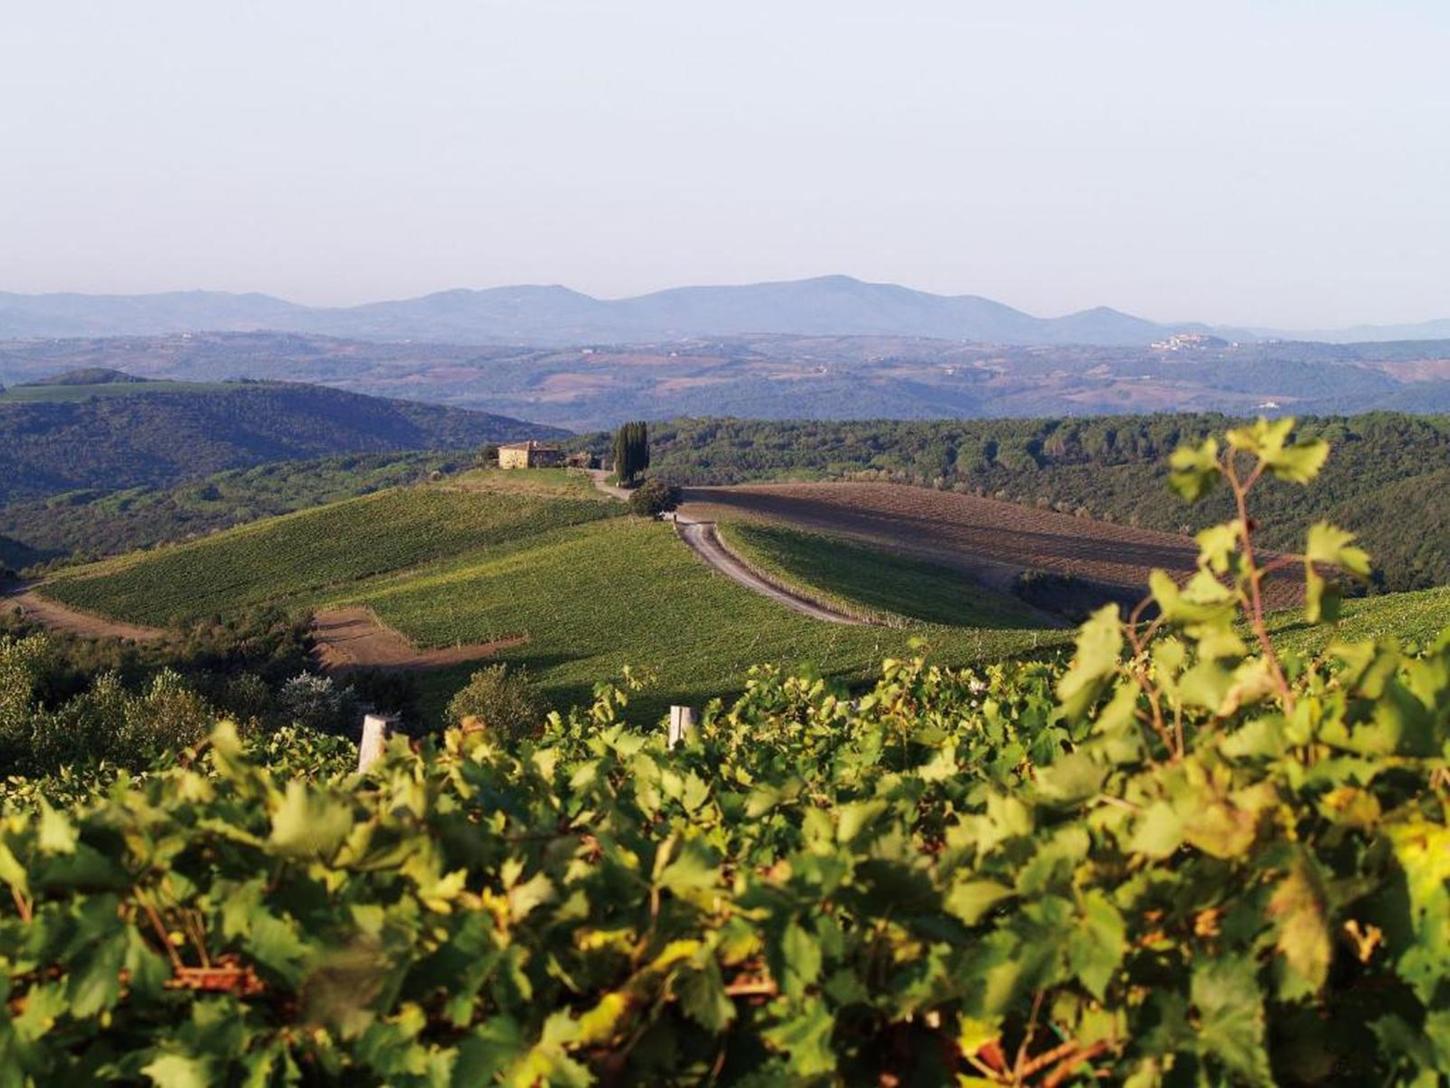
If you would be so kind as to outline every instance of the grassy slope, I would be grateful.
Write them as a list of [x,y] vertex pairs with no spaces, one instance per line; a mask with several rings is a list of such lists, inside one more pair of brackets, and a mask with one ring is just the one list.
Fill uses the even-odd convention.
[[994,628],[1019,628],[1040,625],[1041,617],[1011,597],[976,586],[959,572],[926,561],[897,555],[837,537],[751,521],[735,521],[720,526],[721,535],[731,549],[764,575],[809,597],[854,614],[889,622],[914,621],[946,625]]
[[603,497],[585,473],[562,468],[518,469],[503,470],[478,468],[465,471],[449,477],[447,487],[471,491],[486,491],[501,494],[523,494],[599,500]]
[[1300,651],[1319,651],[1333,636],[1348,641],[1394,637],[1406,644],[1426,645],[1450,627],[1450,586],[1435,589],[1348,600],[1344,604],[1338,630],[1328,627],[1308,627],[1297,613],[1281,613],[1274,616],[1273,629],[1288,647]]
[[[877,668],[882,657],[904,654],[912,637],[925,637],[937,661],[959,663],[997,658],[1063,641],[1066,632],[915,625],[907,630],[826,624],[797,615],[717,574],[699,562],[665,524],[634,519],[618,519],[560,530],[497,554],[462,558],[426,571],[381,577],[337,595],[337,603],[367,603],[388,623],[423,645],[438,646],[527,633],[531,641],[503,655],[528,666],[557,703],[586,700],[594,683],[620,674],[625,665],[653,672],[657,678],[646,700],[653,707],[675,702],[698,703],[742,687],[751,664],[811,665],[831,676],[862,678]],[[438,678],[440,686],[457,687],[469,669]]]
[[47,585],[47,594],[77,607],[141,623],[159,625],[229,612],[265,601],[285,601],[304,607],[330,588],[376,574],[396,570],[615,513],[614,505],[603,501],[459,491],[440,488],[397,489],[259,522],[188,544],[74,569]]
[[396,454],[355,454],[303,461],[270,462],[253,468],[230,470],[170,488],[139,487],[109,492],[82,490],[0,507],[0,541],[9,536],[34,553],[26,564],[74,554],[78,559],[95,559],[168,542],[178,542],[264,518],[292,512],[421,481],[432,471],[449,469],[459,458],[445,454],[404,453]]

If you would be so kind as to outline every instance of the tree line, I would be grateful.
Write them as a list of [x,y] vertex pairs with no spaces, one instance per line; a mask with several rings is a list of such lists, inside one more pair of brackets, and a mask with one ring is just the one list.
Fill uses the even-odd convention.
[[[772,421],[708,418],[656,422],[652,436],[654,472],[682,485],[726,484],[777,479],[877,479],[966,492],[1166,531],[1195,531],[1228,515],[1227,498],[1221,495],[1196,508],[1186,508],[1167,489],[1165,459],[1172,450],[1232,424],[1224,415],[1207,413],[1050,419],[918,421]],[[1332,441],[1336,455],[1312,491],[1270,484],[1259,497],[1271,528],[1264,543],[1284,548],[1309,521],[1327,517],[1360,534],[1378,563],[1380,588],[1402,590],[1450,584],[1450,503],[1426,501],[1450,490],[1450,417],[1378,412],[1352,416],[1325,416],[1300,420],[1298,434]]]

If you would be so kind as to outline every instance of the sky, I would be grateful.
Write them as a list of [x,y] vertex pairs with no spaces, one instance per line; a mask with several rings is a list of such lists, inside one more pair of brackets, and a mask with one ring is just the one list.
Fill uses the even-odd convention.
[[606,298],[684,284],[748,282],[840,273],[950,294],[982,294],[1045,316],[1103,304],[1158,319],[1306,328],[1450,317],[1450,5],[1440,0],[1132,0],[411,0],[254,0],[0,1],[0,290],[130,293],[195,288],[265,292],[312,304],[348,304],[460,287],[557,282]]

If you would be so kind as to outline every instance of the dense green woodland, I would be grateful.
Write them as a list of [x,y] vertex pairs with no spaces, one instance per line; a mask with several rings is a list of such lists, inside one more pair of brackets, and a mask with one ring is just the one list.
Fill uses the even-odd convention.
[[471,449],[483,443],[555,435],[563,432],[500,416],[371,397],[318,387],[284,383],[239,382],[154,393],[145,391],[150,383],[110,383],[91,387],[62,385],[52,399],[0,400],[0,503],[22,501],[82,489],[119,490],[143,486],[155,487],[273,461],[359,453],[430,449]]
[[[205,705],[165,671],[137,692],[104,678],[61,692],[45,639],[0,638],[0,737],[32,773],[0,785],[0,1085],[381,1085],[398,1086],[779,1085],[1147,1086],[1441,1085],[1450,1067],[1450,629],[1412,649],[1384,637],[1300,655],[1262,622],[1254,522],[1236,520],[1202,534],[1199,573],[1183,586],[1155,575],[1151,623],[1106,606],[1080,628],[1072,659],[949,670],[912,657],[884,661],[874,685],[854,692],[810,674],[759,668],[739,698],[712,702],[674,747],[657,718],[639,714],[635,682],[599,683],[590,702],[522,729],[491,724],[486,702],[456,728],[414,746],[397,737],[377,763],[354,773],[351,747],[301,720],[321,693],[299,689],[278,698],[283,714],[203,728]],[[1177,453],[1170,479],[1182,494],[1263,492],[1251,479],[1301,484],[1317,475],[1326,449],[1265,423]],[[1369,560],[1348,535],[1321,524],[1299,539],[1309,630],[1336,618],[1338,579],[1364,576]],[[257,628],[220,633],[221,664],[288,654],[289,636],[259,615]],[[54,771],[57,731],[81,745],[91,739],[140,774],[91,763]]]
[[[1166,456],[1181,443],[1224,428],[1228,420],[1216,415],[1161,415],[1062,420],[779,422],[726,419],[678,420],[651,426],[653,471],[683,485],[806,477],[876,477],[975,492],[1170,531],[1199,528],[1228,515],[1227,499],[1221,495],[1194,509],[1185,508],[1164,485]],[[1301,420],[1301,434],[1331,440],[1335,452],[1315,488],[1307,490],[1273,482],[1257,496],[1269,546],[1289,546],[1310,521],[1325,517],[1359,534],[1374,557],[1385,589],[1400,590],[1450,584],[1450,417],[1374,413]]]

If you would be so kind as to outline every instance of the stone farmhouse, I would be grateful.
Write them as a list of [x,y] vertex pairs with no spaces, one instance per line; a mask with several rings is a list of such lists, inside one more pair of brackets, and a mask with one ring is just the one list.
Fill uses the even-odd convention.
[[565,464],[565,456],[562,450],[556,446],[530,440],[521,442],[500,445],[498,451],[499,467],[504,469],[523,468],[558,467]]

